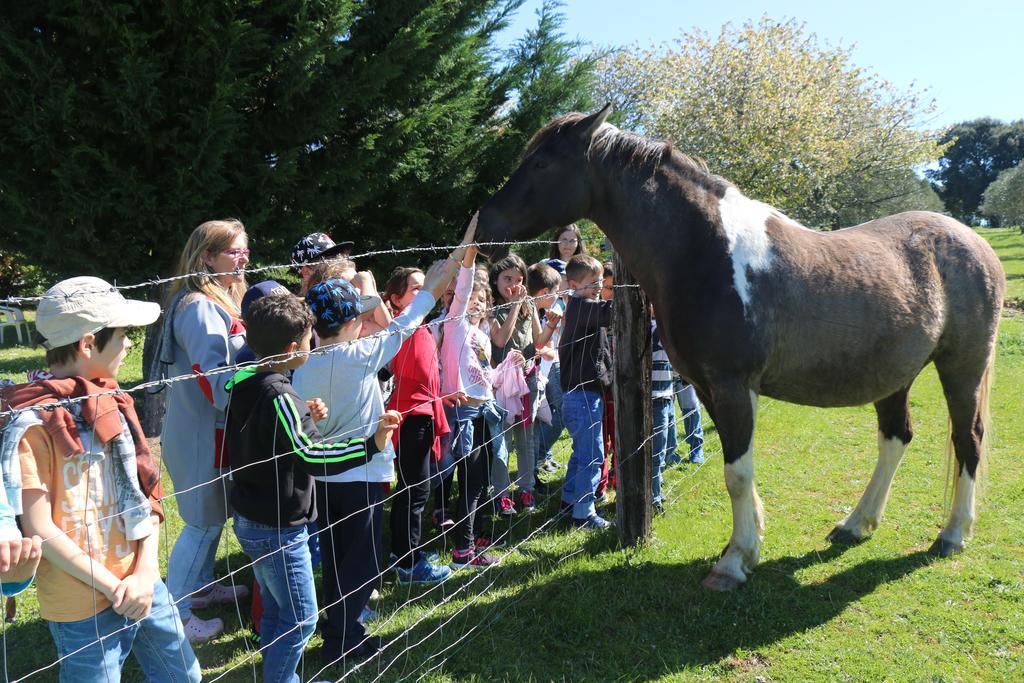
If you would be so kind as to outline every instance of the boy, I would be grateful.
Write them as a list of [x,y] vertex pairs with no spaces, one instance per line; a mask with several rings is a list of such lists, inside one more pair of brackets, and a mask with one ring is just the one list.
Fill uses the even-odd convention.
[[[361,337],[360,329],[382,302],[371,282],[365,284],[362,293],[343,279],[328,280],[313,287],[305,298],[314,315],[314,327],[324,345],[338,345],[329,352],[314,357],[294,374],[294,388],[304,397],[324,397],[330,415],[316,424],[327,440],[367,435],[385,409],[377,373],[395,357],[404,341],[417,330],[454,275],[457,264],[449,260],[436,263],[425,275],[424,285],[406,309],[385,327],[387,334],[379,337]],[[324,598],[328,604],[327,619],[322,628],[324,643],[321,659],[324,667],[337,661],[362,643],[377,645],[380,639],[368,635],[359,618],[374,587],[374,578],[380,574],[377,551],[382,545],[384,487],[395,479],[394,452],[376,456],[371,463],[337,475],[314,477],[322,524],[330,529],[322,534]],[[421,558],[410,572],[397,566],[400,583],[433,583],[447,578],[450,573]]]
[[[558,470],[550,449],[563,429],[562,410],[562,395],[560,383],[560,368],[556,352],[552,358],[542,357],[538,369],[542,386],[538,402],[546,402],[550,413],[550,422],[545,423],[542,417],[535,432],[536,452],[536,473],[537,489],[541,491],[540,472],[552,473]],[[558,344],[557,329],[564,311],[564,304],[559,294],[563,278],[564,262],[555,259],[533,265],[528,269],[527,288],[529,296],[533,297],[546,332],[550,334],[549,342],[556,350]]]
[[673,403],[673,370],[667,353],[660,339],[655,314],[652,306],[651,312],[652,350],[652,371],[651,380],[653,425],[652,486],[652,504],[656,514],[665,514],[662,495],[662,473],[675,449],[676,439],[676,424]]
[[[308,406],[293,389],[286,373],[301,366],[308,357],[313,315],[303,302],[290,296],[266,296],[252,304],[245,318],[248,342],[261,364],[238,372],[226,385],[230,398],[225,437],[232,456],[234,531],[244,552],[254,561],[253,570],[260,587],[264,610],[261,623],[264,681],[299,681],[296,671],[304,648],[315,629],[318,613],[306,525],[317,518],[312,474],[323,476],[341,473],[371,461],[374,455],[388,447],[388,437],[398,424],[399,415],[385,412],[376,428],[374,439],[368,442],[361,436],[338,442],[326,442],[317,431]],[[317,413],[324,418],[327,412],[321,405]]]
[[[160,576],[157,555],[159,524],[161,520],[159,472],[152,459],[130,397],[120,392],[62,404],[47,411],[26,410],[8,427],[18,439],[24,531],[46,539],[37,578],[39,607],[57,646],[61,681],[118,681],[125,658],[132,652],[151,681],[199,681],[201,673],[175,606]],[[8,398],[14,408],[45,404],[118,390],[116,376],[132,342],[126,337],[128,327],[143,327],[155,321],[161,312],[157,304],[125,300],[109,283],[94,277],[79,277],[60,282],[48,290],[37,312],[37,332],[42,338],[51,378],[14,388]]]
[[564,422],[572,437],[573,447],[567,470],[562,496],[562,509],[571,509],[574,527],[593,530],[607,528],[611,524],[596,513],[595,491],[600,479],[604,455],[602,437],[603,392],[611,383],[612,364],[606,329],[611,320],[612,302],[601,300],[603,270],[601,263],[589,255],[577,254],[566,265],[566,276],[573,291],[566,308],[559,350]]

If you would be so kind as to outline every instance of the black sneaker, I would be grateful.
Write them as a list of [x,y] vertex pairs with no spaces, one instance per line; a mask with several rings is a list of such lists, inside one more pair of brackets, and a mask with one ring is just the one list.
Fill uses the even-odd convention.
[[379,653],[382,648],[382,641],[380,637],[368,635],[363,641],[347,652],[340,651],[333,648],[329,650],[325,649],[321,651],[321,666],[325,668],[333,666],[341,666],[358,664],[371,658]]

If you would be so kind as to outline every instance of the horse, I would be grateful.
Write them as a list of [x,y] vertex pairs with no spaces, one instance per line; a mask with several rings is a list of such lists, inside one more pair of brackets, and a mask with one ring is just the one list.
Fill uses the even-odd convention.
[[874,404],[877,415],[878,460],[868,486],[853,512],[837,524],[827,538],[834,543],[855,543],[866,539],[880,524],[894,476],[912,436],[908,391],[926,364],[935,363],[948,407],[950,428],[947,450],[953,470],[951,513],[929,552],[944,557],[962,551],[975,521],[976,486],[984,470],[990,384],[1006,276],[994,251],[978,234],[948,216],[919,211],[901,213],[832,232],[811,231],[770,206],[745,196],[737,187],[666,143],[621,130],[607,122],[611,104],[593,114],[572,113],[554,119],[531,138],[516,170],[479,211],[477,240],[497,242],[528,239],[585,217],[598,225],[656,308],[661,339],[677,372],[694,386],[719,432],[734,523],[728,544],[702,585],[711,590],[733,590],[745,582],[757,563],[764,531],[764,511],[754,483],[753,447],[758,400],[761,395],[802,405],[829,407]]

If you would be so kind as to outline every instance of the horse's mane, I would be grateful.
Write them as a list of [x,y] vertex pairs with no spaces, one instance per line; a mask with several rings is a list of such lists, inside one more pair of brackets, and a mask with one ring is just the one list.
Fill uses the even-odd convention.
[[[704,187],[719,189],[732,185],[726,180],[710,172],[705,161],[680,152],[670,142],[651,139],[630,131],[623,131],[608,123],[601,126],[593,137],[588,153],[591,158],[612,159],[624,166],[631,166],[641,169],[648,168],[653,172],[658,166],[668,162],[689,180]],[[587,115],[579,113],[569,113],[556,118],[542,128],[529,140],[522,158],[527,157],[548,140],[566,128],[584,119]]]

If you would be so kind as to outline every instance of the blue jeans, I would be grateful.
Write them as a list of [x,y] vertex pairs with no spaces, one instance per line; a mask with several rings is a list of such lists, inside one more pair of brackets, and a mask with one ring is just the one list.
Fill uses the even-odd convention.
[[683,416],[684,438],[689,447],[689,457],[691,461],[704,461],[703,450],[704,437],[702,423],[701,407],[694,387],[678,378],[673,383],[674,392]]
[[167,572],[167,587],[177,604],[183,623],[187,623],[191,617],[191,602],[192,594],[198,592],[214,582],[213,572],[215,557],[223,526],[219,525],[202,527],[185,523],[169,557]]
[[652,459],[652,502],[656,504],[662,502],[662,471],[669,457],[674,451],[669,450],[669,446],[674,446],[676,439],[675,418],[673,400],[669,397],[652,399],[653,438]]
[[563,393],[560,382],[560,364],[556,363],[550,367],[546,385],[545,393],[552,417],[550,425],[540,422],[535,430],[537,443],[536,460],[538,464],[553,459],[552,447],[557,441],[565,427],[563,413]]
[[[115,683],[120,680],[122,667],[130,651],[134,655],[148,680],[155,682],[201,681],[200,666],[184,633],[179,614],[163,581],[158,579],[154,585],[151,614],[137,623],[118,614],[110,607],[89,618],[72,622],[47,622],[59,656],[68,658],[61,660],[59,678],[62,683]],[[98,644],[97,633],[105,638]]]
[[253,570],[260,587],[264,610],[261,623],[260,635],[263,652],[263,680],[293,683],[300,680],[296,674],[305,646],[314,633],[318,615],[318,610],[306,526],[279,528],[257,523],[235,513],[234,518],[234,532],[243,551],[254,561]]
[[565,424],[572,438],[573,445],[562,493],[562,502],[573,506],[573,519],[585,519],[596,513],[595,502],[595,491],[601,476],[601,470],[604,458],[602,428],[603,404],[602,393],[577,389],[565,393],[563,397],[563,412]]

